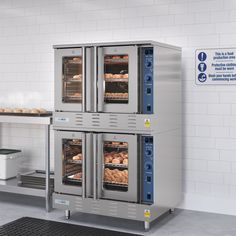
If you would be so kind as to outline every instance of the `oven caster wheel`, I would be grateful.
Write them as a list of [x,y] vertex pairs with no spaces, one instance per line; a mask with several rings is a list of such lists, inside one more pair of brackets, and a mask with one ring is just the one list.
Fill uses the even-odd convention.
[[65,212],[65,216],[66,220],[69,220],[70,218],[70,210],[66,210]]
[[173,214],[175,210],[174,208],[171,208],[169,211],[170,214]]
[[150,222],[146,221],[144,223],[144,227],[145,231],[149,231],[150,229]]

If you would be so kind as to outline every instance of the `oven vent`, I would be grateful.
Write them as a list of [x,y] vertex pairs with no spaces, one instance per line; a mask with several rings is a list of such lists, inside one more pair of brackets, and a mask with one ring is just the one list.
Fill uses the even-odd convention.
[[100,203],[98,201],[95,201],[91,202],[91,213],[98,214],[99,214],[100,210]]
[[75,205],[77,211],[83,212],[83,200],[79,198],[78,198]]
[[109,214],[110,216],[114,216],[114,217],[118,215],[118,204],[115,202],[113,202],[109,204]]
[[118,119],[117,115],[113,114],[110,114],[109,119],[109,120],[108,124],[110,128],[117,128],[118,126]]
[[136,116],[131,116],[133,115],[129,116],[128,117],[128,128],[136,129],[137,119],[136,121]]
[[95,127],[99,127],[100,125],[100,114],[92,114],[92,126]]
[[132,219],[136,219],[137,217],[137,210],[135,205],[128,205],[128,218]]
[[76,114],[75,118],[75,122],[76,126],[80,126],[79,127],[83,126],[83,114]]

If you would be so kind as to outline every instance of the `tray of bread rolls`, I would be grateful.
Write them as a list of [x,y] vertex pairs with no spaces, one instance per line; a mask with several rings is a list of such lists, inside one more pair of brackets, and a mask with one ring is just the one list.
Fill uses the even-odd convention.
[[110,141],[112,142],[107,141],[105,142],[104,143],[104,147],[120,148],[128,148],[128,143],[126,142],[119,142],[113,141],[115,142]]
[[82,180],[82,172],[77,172],[77,173],[70,175],[65,176],[66,179],[67,177],[67,180],[75,182],[81,182]]
[[105,59],[105,64],[128,64],[128,55],[113,55],[115,56],[110,55],[112,56],[106,56]]
[[31,108],[33,109],[27,108],[0,108],[0,115],[15,116],[36,116],[43,117],[52,116],[52,112],[47,110],[43,108]]
[[128,170],[124,170],[114,169],[105,168],[104,171],[104,175],[103,182],[104,184],[115,185],[127,186],[128,184]]
[[65,77],[64,80],[66,82],[82,82],[82,75],[80,74],[76,74],[78,75],[75,75],[71,77]]
[[128,93],[107,93],[109,92],[105,93],[105,99],[116,100],[127,100],[128,98]]

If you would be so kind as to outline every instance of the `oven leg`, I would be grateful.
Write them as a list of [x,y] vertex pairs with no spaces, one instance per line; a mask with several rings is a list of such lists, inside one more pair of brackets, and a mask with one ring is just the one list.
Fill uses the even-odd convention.
[[171,208],[169,211],[170,214],[173,214],[175,210],[174,208]]
[[149,231],[150,227],[150,222],[146,221],[144,221],[144,227],[145,231]]
[[65,217],[68,221],[70,218],[70,210],[65,210]]

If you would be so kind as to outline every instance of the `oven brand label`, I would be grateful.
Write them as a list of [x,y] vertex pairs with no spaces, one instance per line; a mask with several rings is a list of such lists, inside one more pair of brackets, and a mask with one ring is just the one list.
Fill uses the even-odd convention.
[[64,123],[69,122],[69,118],[59,117],[55,117],[55,121],[58,122]]
[[57,199],[55,199],[55,204],[64,205],[69,206],[69,201],[65,200]]
[[151,217],[151,213],[149,209],[145,209],[144,212],[144,217],[146,218],[150,218]]
[[144,119],[144,125],[147,129],[148,128],[151,126],[151,122],[150,119]]

